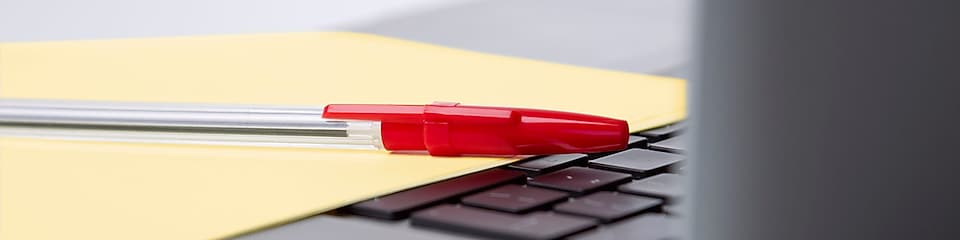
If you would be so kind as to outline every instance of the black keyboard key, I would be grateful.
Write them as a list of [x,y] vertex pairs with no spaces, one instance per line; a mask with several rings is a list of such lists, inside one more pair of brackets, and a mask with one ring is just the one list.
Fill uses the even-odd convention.
[[509,167],[511,168],[528,171],[541,173],[555,170],[573,165],[579,162],[578,160],[584,159],[588,155],[584,154],[575,153],[573,154],[559,154],[546,156],[533,159],[510,165]]
[[558,212],[596,218],[603,222],[609,222],[646,211],[654,209],[664,202],[659,199],[604,191],[591,194],[587,196],[572,199],[567,202],[555,206],[554,210]]
[[644,137],[638,136],[632,136],[632,135],[628,137],[628,147],[637,148],[644,148],[648,146],[648,139]]
[[648,138],[650,142],[655,142],[660,141],[673,136],[677,135],[683,131],[685,127],[683,123],[674,124],[665,126],[658,128],[636,133],[636,135],[642,136]]
[[545,212],[537,212],[524,215],[518,215],[455,205],[441,205],[413,213],[410,223],[415,226],[425,227],[500,239],[558,239],[593,227],[597,224],[592,219],[561,215]]
[[439,202],[488,188],[496,185],[521,179],[525,176],[522,172],[500,169],[492,169],[481,172],[412,189],[358,203],[347,207],[347,210],[359,215],[388,219],[394,219],[403,218],[412,211]]
[[644,214],[626,219],[599,228],[595,230],[581,233],[570,237],[570,239],[593,240],[613,240],[626,239],[649,240],[656,240],[679,239],[682,232],[679,226],[680,221],[676,218],[661,214]]
[[682,186],[683,177],[677,174],[665,173],[638,180],[619,186],[618,190],[624,192],[634,194],[643,195],[661,198],[671,201],[679,201],[684,193]]
[[516,213],[525,212],[544,205],[565,199],[569,195],[564,192],[534,187],[515,185],[507,185],[474,194],[461,199],[463,203],[468,205],[503,211]]
[[688,147],[688,143],[685,135],[681,135],[674,137],[655,143],[649,145],[649,148],[653,150],[663,151],[677,153],[684,153]]
[[684,160],[684,156],[681,155],[641,149],[631,149],[617,153],[590,161],[591,166],[618,171],[622,171],[631,173],[638,177],[649,176],[658,173],[665,172],[667,168]]
[[527,182],[531,185],[578,193],[584,193],[593,191],[603,187],[621,183],[629,181],[631,175],[620,173],[582,167],[571,167],[562,170],[535,177]]

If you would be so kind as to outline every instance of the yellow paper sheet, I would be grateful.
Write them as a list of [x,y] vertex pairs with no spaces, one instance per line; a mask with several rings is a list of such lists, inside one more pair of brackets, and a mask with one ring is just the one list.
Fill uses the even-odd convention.
[[[455,101],[476,105],[497,105],[554,109],[610,116],[628,120],[633,131],[673,122],[685,117],[683,80],[592,69],[478,53],[369,35],[350,33],[288,33],[274,34],[0,44],[0,97],[136,101],[313,105],[332,103],[398,103],[421,104],[437,101]],[[445,158],[366,151],[340,151],[286,148],[206,146],[43,140],[2,137],[0,141],[0,239],[202,239],[223,237],[325,211],[371,197],[507,163],[512,159],[463,157]]]

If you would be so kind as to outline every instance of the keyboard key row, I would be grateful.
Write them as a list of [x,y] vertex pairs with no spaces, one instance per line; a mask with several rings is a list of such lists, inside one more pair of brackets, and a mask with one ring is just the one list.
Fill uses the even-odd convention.
[[595,218],[603,222],[611,222],[629,216],[654,209],[664,202],[659,199],[604,191],[594,193],[583,197],[570,199],[568,202],[555,206],[555,211],[575,215],[585,216]]
[[350,212],[360,215],[386,219],[397,219],[406,217],[410,212],[443,201],[486,189],[504,183],[518,181],[526,177],[522,172],[502,169],[493,169],[424,186],[351,205],[346,208]]
[[411,215],[411,223],[415,226],[495,238],[512,239],[554,239],[568,236],[594,227],[599,223],[608,223],[638,214],[647,213],[662,206],[663,201],[659,199],[604,191],[595,193],[579,198],[573,198],[554,207],[556,213],[543,211],[525,214],[513,214],[460,205],[446,204],[419,211]]
[[[559,154],[536,157],[509,165],[510,168],[530,172],[535,175],[581,164],[585,162],[589,156],[585,154],[574,153],[576,154]],[[654,150],[681,153],[685,147],[685,141],[679,140],[674,141],[673,139],[679,139],[679,137],[669,139],[661,143],[648,145],[647,139],[639,136],[630,136],[628,143],[634,149],[628,149],[628,151],[633,151],[644,152],[649,150],[638,149],[648,147]],[[631,153],[624,157],[631,158],[640,158],[638,164],[643,164],[642,160],[649,162],[647,158],[664,159],[670,160],[673,159],[683,160],[681,156]],[[621,162],[612,159],[623,158],[622,151],[614,154],[599,158],[607,160],[600,160],[601,164],[607,161]],[[624,166],[626,170],[631,170],[630,166]]]
[[470,234],[500,239],[555,239],[563,237],[595,227],[596,223],[593,219],[563,215],[546,212],[538,212],[522,215],[497,212],[464,206],[447,204],[426,209],[413,214],[411,218],[411,225]]
[[[527,184],[548,189],[516,185],[507,185],[465,197],[462,201],[465,204],[507,212],[522,213],[562,200],[571,194],[577,196],[620,185],[617,190],[633,194],[662,198],[669,201],[679,199],[682,191],[679,186],[680,175],[672,174],[661,174],[656,176],[627,183],[631,180],[631,175],[622,173],[582,167],[571,167],[562,170],[531,178]],[[397,219],[406,217],[412,211],[443,201],[448,200],[509,182],[522,182],[523,173],[516,171],[500,169],[492,169],[486,171],[425,186],[354,204],[345,209],[359,215],[388,219]],[[645,173],[661,167],[649,167],[630,171]]]

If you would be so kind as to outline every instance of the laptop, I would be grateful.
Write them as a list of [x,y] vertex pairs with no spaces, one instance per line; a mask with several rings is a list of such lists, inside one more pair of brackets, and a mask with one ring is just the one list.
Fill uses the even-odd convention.
[[685,177],[686,152],[688,148],[684,124],[678,123],[635,133],[629,138],[629,148],[623,151],[589,154],[562,154],[531,157],[508,165],[406,190],[353,204],[325,214],[237,238],[242,239],[310,239],[320,237],[370,239],[417,239],[482,238],[505,239],[555,239],[568,237],[575,239],[668,239],[680,237],[673,229],[677,223],[679,202],[686,198],[682,182]]

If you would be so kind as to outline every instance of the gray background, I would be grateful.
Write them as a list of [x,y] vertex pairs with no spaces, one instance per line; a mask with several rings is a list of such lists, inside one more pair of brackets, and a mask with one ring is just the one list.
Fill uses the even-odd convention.
[[586,66],[635,72],[671,75],[683,75],[687,60],[690,0],[521,0],[517,1],[501,0],[480,1],[458,0],[365,0],[339,1],[281,0],[263,1],[239,0],[166,0],[162,1],[116,0],[0,0],[0,41],[35,41],[250,33],[335,30],[365,32],[484,52]]

